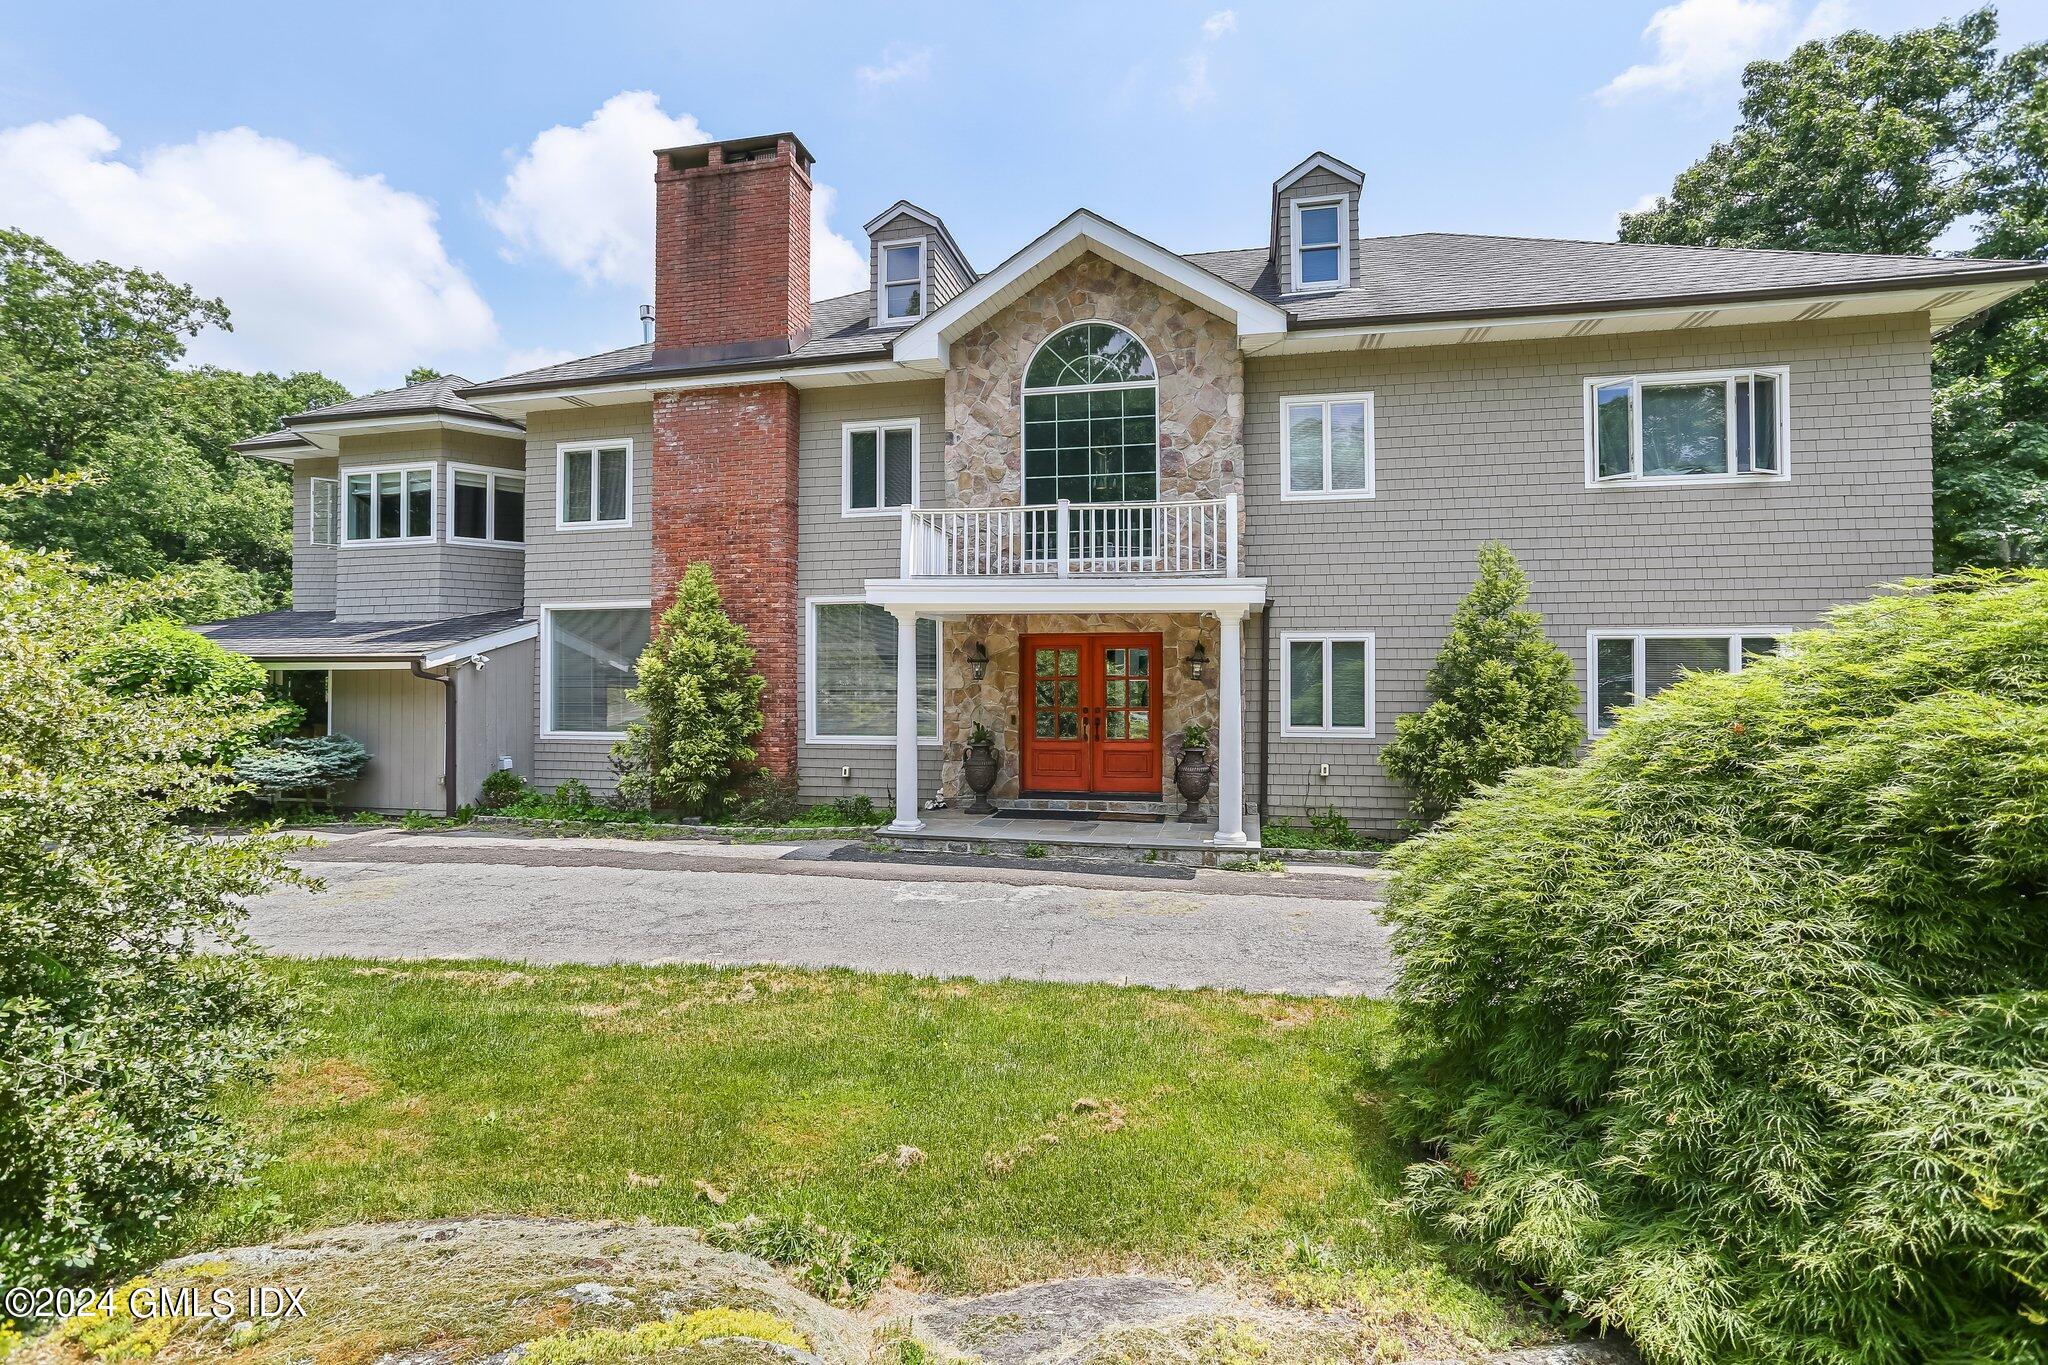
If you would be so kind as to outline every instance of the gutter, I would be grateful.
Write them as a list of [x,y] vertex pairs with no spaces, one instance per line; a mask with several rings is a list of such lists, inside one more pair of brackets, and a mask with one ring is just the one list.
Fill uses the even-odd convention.
[[438,684],[445,688],[443,778],[445,814],[452,819],[460,808],[457,784],[458,752],[458,704],[454,669],[444,673],[432,673],[425,671],[416,659],[408,665],[411,676]]

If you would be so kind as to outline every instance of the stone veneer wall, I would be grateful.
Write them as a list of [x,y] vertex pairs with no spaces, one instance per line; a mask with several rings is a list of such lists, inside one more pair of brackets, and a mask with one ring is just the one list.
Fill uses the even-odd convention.
[[1059,270],[1024,296],[951,344],[945,384],[947,435],[945,470],[948,505],[963,507],[1015,506],[1022,502],[1022,380],[1031,358],[1046,339],[1072,322],[1107,321],[1126,327],[1151,350],[1158,373],[1159,488],[1161,500],[1212,499],[1243,490],[1244,379],[1242,358],[1232,325],[1101,258],[1089,254]]
[[[1051,614],[979,616],[947,621],[944,631],[942,731],[947,741],[939,792],[950,801],[963,795],[963,758],[966,741],[977,722],[996,732],[1003,765],[992,797],[1017,797],[1021,749],[1020,635],[1042,633],[1159,632],[1162,636],[1160,682],[1163,749],[1162,788],[1170,792],[1184,726],[1200,722],[1215,734],[1220,639],[1214,618],[1190,614]],[[977,640],[987,649],[989,660],[984,679],[975,681],[966,660],[967,649]],[[1206,649],[1211,662],[1200,682],[1189,676],[1186,659],[1199,641]]]

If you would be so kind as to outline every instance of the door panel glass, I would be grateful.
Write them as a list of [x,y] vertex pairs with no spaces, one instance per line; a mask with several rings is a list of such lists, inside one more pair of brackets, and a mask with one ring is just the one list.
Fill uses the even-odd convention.
[[1111,679],[1105,685],[1105,693],[1104,704],[1111,707],[1121,707],[1127,704],[1126,699],[1126,682],[1121,679]]
[[1128,683],[1129,704],[1134,707],[1141,707],[1149,705],[1149,684],[1146,680],[1134,679]]
[[1129,652],[1129,675],[1136,677],[1150,677],[1150,653],[1148,649],[1136,649]]
[[1105,716],[1106,738],[1112,740],[1123,740],[1127,738],[1126,712],[1119,710],[1110,710]]
[[1074,739],[1079,738],[1079,724],[1077,712],[1063,711],[1058,714],[1058,732],[1057,737],[1061,739]]
[[1058,652],[1058,674],[1062,677],[1070,677],[1079,675],[1079,651],[1072,649],[1063,649]]
[[1145,710],[1134,710],[1129,712],[1130,738],[1134,740],[1148,740],[1150,736],[1150,712]]
[[1110,649],[1105,652],[1105,671],[1109,676],[1114,677],[1122,676],[1125,671],[1126,650],[1121,649]]
[[1056,671],[1055,661],[1056,657],[1055,651],[1048,649],[1037,649],[1035,653],[1034,665],[1037,676],[1048,677],[1054,675]]

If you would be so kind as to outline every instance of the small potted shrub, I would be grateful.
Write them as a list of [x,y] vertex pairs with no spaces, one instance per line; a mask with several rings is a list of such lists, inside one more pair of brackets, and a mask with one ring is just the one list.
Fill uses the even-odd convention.
[[1000,769],[1000,759],[996,749],[994,735],[985,725],[977,723],[974,727],[964,752],[964,776],[967,785],[974,795],[974,801],[966,807],[967,813],[990,814],[998,809],[988,800],[988,794],[997,781]]
[[1191,722],[1183,730],[1181,747],[1175,770],[1175,786],[1187,805],[1179,818],[1186,823],[1199,823],[1201,819],[1198,807],[1210,791],[1214,771],[1206,726]]

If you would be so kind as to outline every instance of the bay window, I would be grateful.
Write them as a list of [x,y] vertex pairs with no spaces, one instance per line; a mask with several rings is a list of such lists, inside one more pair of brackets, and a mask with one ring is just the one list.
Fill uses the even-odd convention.
[[487,467],[451,466],[449,480],[450,525],[448,538],[453,542],[519,547],[524,542],[524,479],[519,475]]
[[349,543],[431,541],[436,535],[436,478],[432,464],[394,468],[348,471],[345,476],[344,542]]
[[1597,378],[1585,381],[1588,486],[1628,482],[1670,483],[1703,480],[1786,478],[1788,437],[1787,368]]

